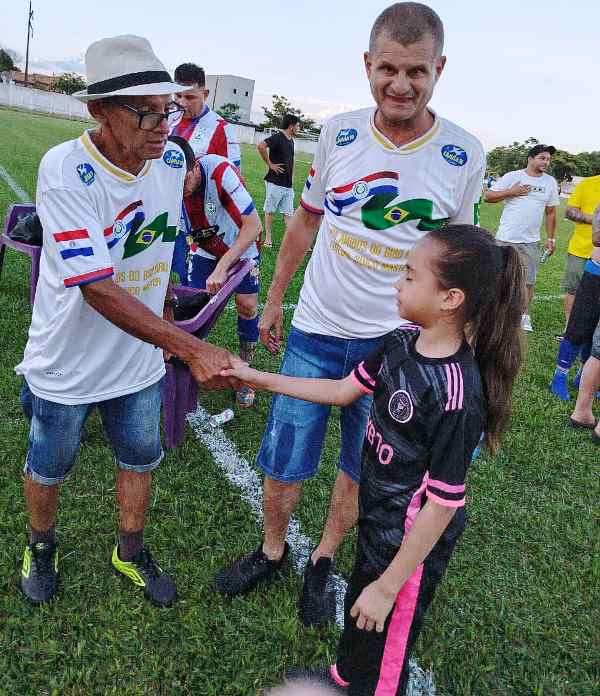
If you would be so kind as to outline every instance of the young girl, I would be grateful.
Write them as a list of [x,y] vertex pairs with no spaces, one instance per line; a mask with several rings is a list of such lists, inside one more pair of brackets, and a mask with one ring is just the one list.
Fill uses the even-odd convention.
[[465,524],[465,474],[483,432],[488,449],[495,452],[509,420],[513,382],[521,361],[520,320],[524,297],[524,284],[518,255],[513,248],[497,246],[489,232],[470,225],[449,225],[428,234],[409,252],[406,277],[397,284],[398,314],[409,322],[385,336],[383,347],[358,366],[344,380],[306,379],[263,373],[244,366],[224,371],[256,387],[319,403],[345,405],[368,392],[375,396],[365,436],[359,497],[358,550],[345,601],[345,627],[339,644],[336,663],[326,671],[297,673],[331,683],[350,696],[390,696],[405,693],[408,680],[408,657],[421,627],[425,613]]

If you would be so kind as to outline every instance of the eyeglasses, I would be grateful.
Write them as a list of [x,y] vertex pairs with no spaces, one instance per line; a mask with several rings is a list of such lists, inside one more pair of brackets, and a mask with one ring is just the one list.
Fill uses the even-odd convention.
[[129,105],[116,102],[116,106],[124,108],[136,114],[139,119],[138,124],[138,128],[142,130],[149,131],[155,130],[162,124],[163,120],[167,120],[168,125],[171,127],[177,124],[181,118],[185,110],[181,108],[174,102],[167,104],[163,113],[157,112],[142,112]]

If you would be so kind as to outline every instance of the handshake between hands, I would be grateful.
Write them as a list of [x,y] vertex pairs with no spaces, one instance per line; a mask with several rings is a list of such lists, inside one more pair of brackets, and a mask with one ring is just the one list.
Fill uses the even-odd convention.
[[212,390],[239,389],[243,383],[248,385],[247,377],[258,372],[251,368],[237,356],[224,349],[203,341],[198,341],[198,346],[193,356],[186,361],[194,379],[206,390]]

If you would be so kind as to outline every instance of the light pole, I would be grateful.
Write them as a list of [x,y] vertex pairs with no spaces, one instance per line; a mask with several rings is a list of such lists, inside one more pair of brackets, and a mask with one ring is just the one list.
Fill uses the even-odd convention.
[[25,74],[25,78],[24,85],[27,86],[28,80],[28,71],[29,51],[29,47],[30,37],[33,36],[33,27],[32,22],[34,13],[31,7],[31,0],[30,0],[29,5],[28,19],[27,30],[27,40],[26,55]]

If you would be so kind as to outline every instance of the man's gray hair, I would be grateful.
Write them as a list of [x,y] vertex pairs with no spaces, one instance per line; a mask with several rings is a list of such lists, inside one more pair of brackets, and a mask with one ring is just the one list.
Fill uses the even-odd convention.
[[436,12],[424,4],[413,2],[398,2],[388,7],[378,16],[373,25],[370,36],[369,45],[369,53],[374,53],[376,41],[382,33],[388,38],[406,47],[419,41],[428,34],[433,37],[437,56],[442,55],[444,43],[444,30],[442,21]]

